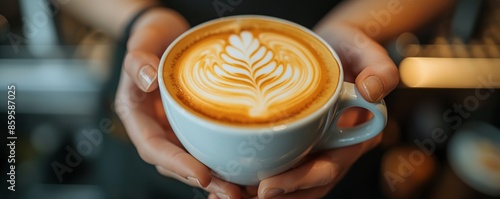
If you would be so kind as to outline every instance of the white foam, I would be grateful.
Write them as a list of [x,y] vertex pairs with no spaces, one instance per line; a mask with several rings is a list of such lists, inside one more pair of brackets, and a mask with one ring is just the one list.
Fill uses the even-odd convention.
[[309,88],[318,86],[320,77],[320,70],[316,67],[317,63],[313,54],[298,42],[290,38],[274,33],[261,33],[256,37],[250,32],[244,31],[238,34],[232,34],[224,41],[215,40],[205,42],[199,46],[195,45],[188,55],[183,59],[183,63],[179,65],[184,92],[190,95],[190,98],[195,100],[202,105],[221,112],[227,111],[232,112],[241,111],[241,115],[247,115],[251,117],[261,117],[270,113],[273,106],[279,106],[283,109],[294,106],[298,102],[308,97],[313,91]]

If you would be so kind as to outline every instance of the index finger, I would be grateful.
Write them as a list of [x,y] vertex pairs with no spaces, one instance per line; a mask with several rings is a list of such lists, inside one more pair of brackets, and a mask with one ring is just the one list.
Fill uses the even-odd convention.
[[263,180],[260,183],[258,189],[259,197],[264,198],[272,198],[281,195],[303,190],[313,189],[318,187],[329,186],[338,182],[349,169],[350,166],[362,155],[379,143],[383,134],[379,134],[378,136],[359,144],[334,149],[316,154],[312,154],[310,159],[296,167],[282,173]]
[[[116,102],[115,100],[116,111],[123,123],[131,140],[136,147],[141,158],[145,161],[151,164],[160,166],[175,173],[180,176],[186,179],[197,179],[201,186],[208,186],[212,178],[210,174],[210,170],[204,165],[189,154],[180,146],[176,144],[172,137],[173,133],[171,129],[164,128],[154,116],[154,107],[150,105],[156,100],[160,100],[159,92],[148,93],[144,93],[137,88],[127,75],[122,75],[120,81]],[[143,93],[143,97],[131,96],[138,92]]]

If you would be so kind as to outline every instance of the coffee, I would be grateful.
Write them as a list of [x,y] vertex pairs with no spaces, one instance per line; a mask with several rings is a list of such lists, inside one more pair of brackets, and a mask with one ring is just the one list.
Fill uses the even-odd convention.
[[[353,83],[344,82],[342,66],[336,53],[314,33],[300,26],[281,19],[265,16],[247,15],[217,19],[197,26],[178,37],[163,53],[158,70],[159,93],[168,122],[176,137],[189,154],[211,169],[216,177],[235,184],[257,186],[262,180],[283,172],[302,162],[313,151],[322,151],[357,144],[373,138],[381,132],[387,121],[387,110],[383,100],[373,103],[368,102],[361,96]],[[359,107],[370,111],[374,117],[360,125],[343,128],[338,126],[339,119],[343,112],[351,107]],[[257,152],[249,144],[249,139],[257,138],[261,146]]]
[[303,30],[289,24],[258,18],[245,18],[241,19],[224,19],[219,23],[205,25],[193,30],[186,36],[175,43],[165,60],[163,73],[165,86],[179,104],[195,114],[221,123],[239,125],[257,125],[297,120],[306,116],[317,110],[329,100],[335,91],[339,83],[339,69],[338,64],[326,46],[319,40]]

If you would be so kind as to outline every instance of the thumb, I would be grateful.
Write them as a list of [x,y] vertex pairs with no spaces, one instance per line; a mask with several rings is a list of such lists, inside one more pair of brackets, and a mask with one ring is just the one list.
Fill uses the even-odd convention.
[[382,99],[398,85],[399,79],[399,73],[396,66],[383,47],[365,34],[361,30],[345,25],[340,25],[336,24],[331,26],[324,25],[317,28],[316,32],[332,46],[338,54],[344,67],[345,81],[355,81],[357,87],[364,99],[371,102],[375,102]]
[[159,58],[155,54],[137,50],[128,52],[125,58],[124,63],[124,68],[129,77],[134,80],[135,84],[142,90],[145,92],[150,92],[154,90],[158,87],[157,78],[157,70],[159,63]]
[[127,43],[127,49],[128,51],[124,61],[124,70],[140,89],[146,92],[150,92],[154,90],[158,87],[157,78],[157,73],[160,57],[167,47],[176,37],[189,28],[189,26],[182,16],[170,9],[158,8],[160,9],[153,9],[139,18],[133,28],[133,32]]

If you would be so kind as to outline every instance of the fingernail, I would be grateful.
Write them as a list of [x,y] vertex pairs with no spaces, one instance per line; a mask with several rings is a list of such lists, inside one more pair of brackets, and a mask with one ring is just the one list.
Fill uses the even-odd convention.
[[193,183],[199,186],[199,187],[203,187],[197,178],[189,176],[187,178],[188,182],[189,180],[192,184]]
[[364,89],[366,93],[368,93],[370,99],[368,100],[373,101],[377,101],[381,100],[383,92],[383,86],[381,81],[378,77],[374,76],[369,76],[369,77],[365,79],[362,83]]
[[144,65],[140,70],[138,76],[139,83],[143,90],[146,91],[152,84],[156,79],[157,77],[157,73],[153,66],[149,65]]
[[221,199],[229,199],[231,198],[227,195],[223,193],[216,193],[217,197],[219,197]]
[[264,198],[267,199],[271,198],[284,194],[284,190],[283,189],[275,188],[271,188],[273,189],[269,189],[265,191]]

